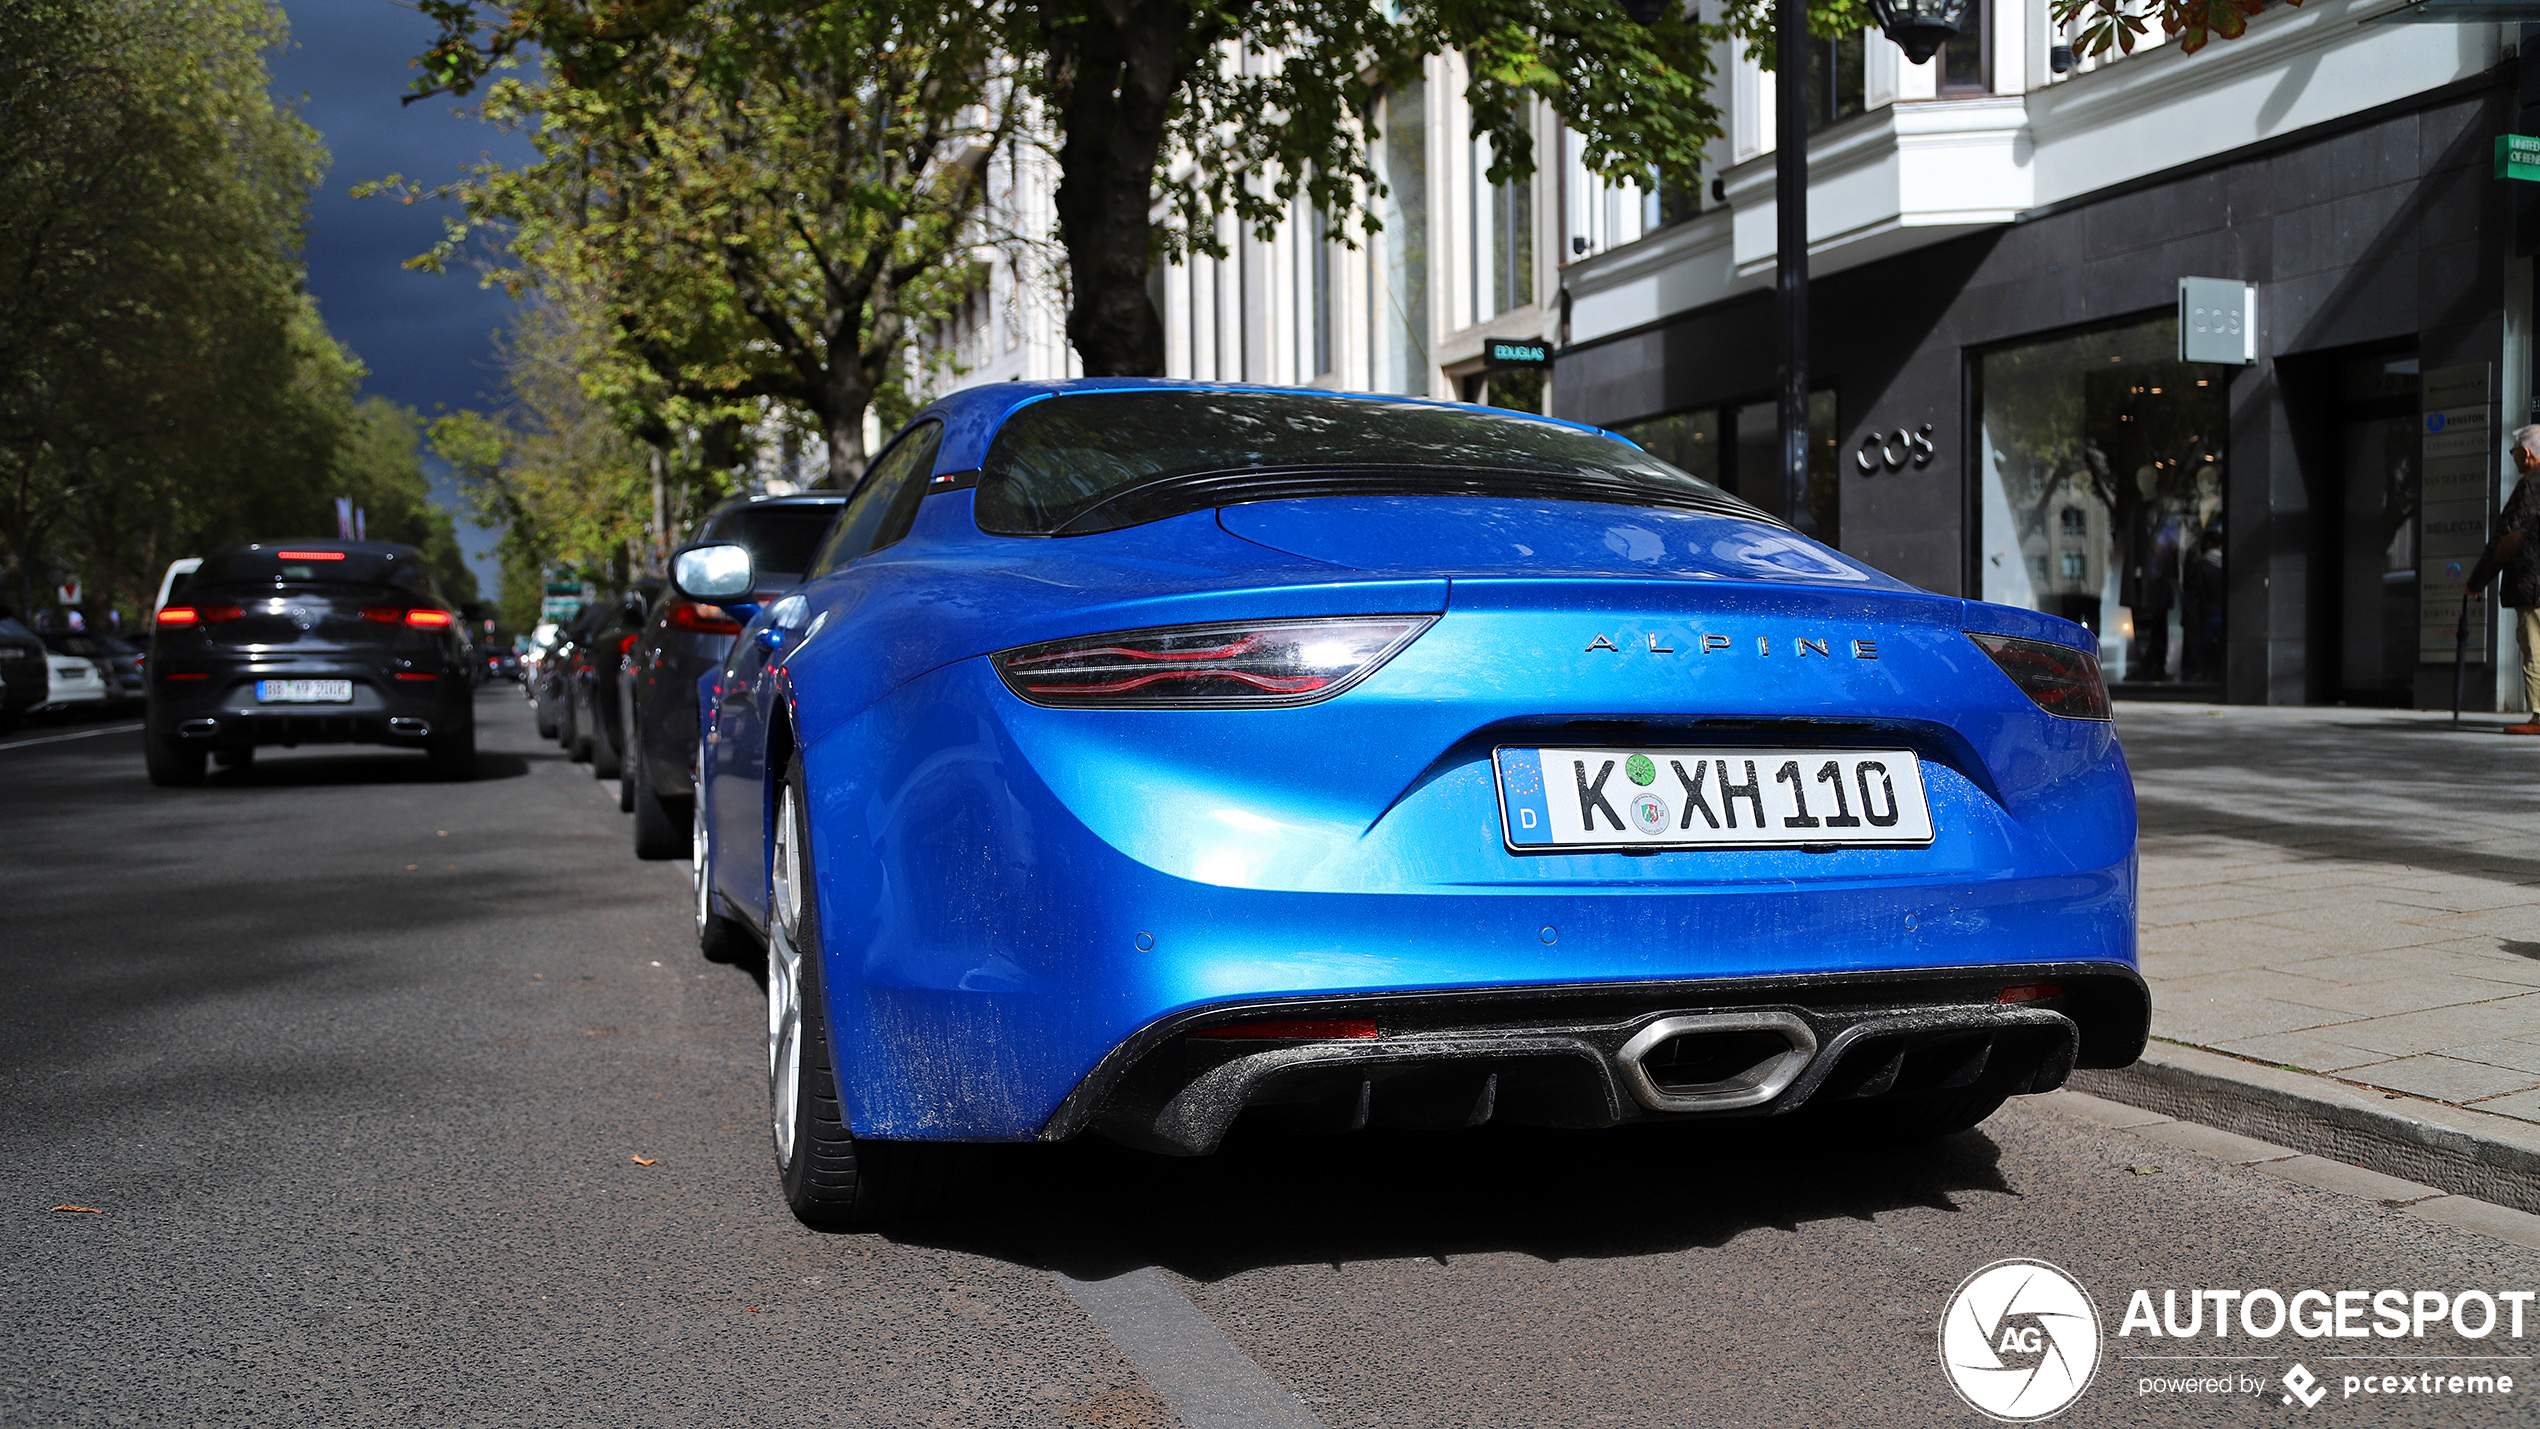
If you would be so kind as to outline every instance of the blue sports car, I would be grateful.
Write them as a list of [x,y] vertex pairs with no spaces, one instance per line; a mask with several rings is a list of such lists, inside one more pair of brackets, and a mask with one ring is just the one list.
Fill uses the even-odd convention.
[[788,1202],[807,1221],[867,1221],[912,1209],[939,1181],[945,1143],[1103,1136],[1168,1154],[1209,1153],[1240,1117],[1324,1127],[1607,1126],[1629,1121],[1793,1114],[1904,1137],[1955,1132],[2082,1066],[2125,1066],[2145,1044],[2150,1004],[2136,964],[2135,804],[2088,630],[2064,619],[1915,590],[1814,541],[1608,432],[1500,410],[1319,391],[1122,380],[977,387],[924,410],[873,463],[797,590],[760,608],[740,547],[692,546],[673,563],[683,595],[731,607],[747,631],[706,691],[695,846],[697,930],[710,949],[765,945],[774,1146]]

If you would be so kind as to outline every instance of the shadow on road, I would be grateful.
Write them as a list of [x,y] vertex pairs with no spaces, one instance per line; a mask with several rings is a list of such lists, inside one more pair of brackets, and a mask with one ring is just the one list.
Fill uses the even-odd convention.
[[[277,750],[262,750],[257,761],[245,769],[212,769],[205,780],[208,787],[307,787],[438,783],[427,758],[419,753],[385,749],[367,749],[357,752],[312,756]],[[562,754],[480,751],[473,783],[525,777],[535,762],[562,760]]]
[[1241,1128],[1217,1156],[1187,1160],[1146,1155],[1091,1138],[1067,1144],[971,1148],[951,1215],[892,1229],[891,1239],[1057,1270],[1077,1279],[1101,1279],[1153,1264],[1205,1283],[1263,1266],[1515,1252],[1547,1260],[1633,1256],[1726,1244],[1747,1231],[1841,1218],[1862,1219],[1914,1205],[1955,1211],[1960,1192],[2010,1192],[1998,1169],[1998,1147],[1980,1131],[1897,1151],[1835,1148],[1821,1128],[1720,1122],[1698,1127],[1631,1127],[1579,1134],[1498,1127],[1463,1133],[1372,1132],[1349,1137]]

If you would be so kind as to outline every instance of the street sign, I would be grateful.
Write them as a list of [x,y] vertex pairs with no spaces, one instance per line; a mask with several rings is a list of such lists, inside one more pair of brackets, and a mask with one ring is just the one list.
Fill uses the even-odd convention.
[[2184,277],[2179,280],[2178,312],[2179,356],[2181,361],[2241,365],[2252,363],[2255,357],[2254,286],[2238,280]]
[[2496,137],[2494,147],[2494,178],[2540,182],[2540,136],[2505,134]]
[[66,606],[74,606],[81,603],[81,584],[76,577],[58,584],[56,592],[59,604]]
[[[2428,664],[2453,664],[2458,621],[2468,574],[2485,548],[2491,503],[2490,489],[2496,454],[2489,414],[2490,364],[2473,362],[2424,373],[2419,427],[2422,444],[2419,555],[2419,660]],[[2481,657],[2486,648],[2486,619],[2491,600],[2471,601],[2468,648]]]
[[1548,344],[1540,339],[1527,340],[1491,337],[1484,340],[1484,359],[1487,367],[1496,369],[1519,368],[1547,369],[1553,366]]

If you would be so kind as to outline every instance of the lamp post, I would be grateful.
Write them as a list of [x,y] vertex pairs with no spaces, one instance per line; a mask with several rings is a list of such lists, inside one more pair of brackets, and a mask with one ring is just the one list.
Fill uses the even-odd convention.
[[[1807,169],[1809,36],[1805,0],[1775,0],[1777,89],[1776,96],[1777,311],[1781,341],[1778,408],[1786,496],[1794,521],[1804,513],[1809,481],[1808,401],[1809,397],[1807,209]],[[1962,28],[1975,0],[1868,0],[1882,31],[1915,64],[1925,63]]]

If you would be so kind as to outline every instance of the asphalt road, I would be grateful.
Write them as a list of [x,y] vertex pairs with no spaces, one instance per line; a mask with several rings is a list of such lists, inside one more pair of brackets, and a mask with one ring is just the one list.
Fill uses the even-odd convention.
[[[2099,1307],[2106,1360],[2064,1424],[2231,1424],[2313,1416],[2355,1423],[2535,1423],[2540,1359],[2480,1364],[2533,1380],[2508,1398],[2343,1398],[2338,1377],[2406,1367],[2331,1355],[2530,1354],[2531,1338],[2178,1342],[2114,1334],[2134,1288],[2540,1289],[2540,1254],[2017,1103],[1978,1131],[1910,1154],[1813,1145],[1776,1132],[1247,1139],[1210,1161],[1171,1162],[1093,1145],[982,1151],[952,1215],[878,1236],[812,1233],[783,1212],[765,1151],[762,1003],[748,972],[701,963],[687,939],[684,866],[636,863],[609,787],[535,739],[516,696],[487,692],[484,778],[462,787],[429,783],[418,754],[279,750],[196,791],[150,789],[130,732],[0,747],[0,1398],[3,1424],[1214,1426],[1982,1424],[1939,1373],[1934,1332],[1953,1288],[1989,1261],[2036,1256],[2073,1272]],[[2264,1393],[2141,1393],[2144,1378],[2233,1371],[2264,1378]],[[2288,1408],[2272,1379],[2300,1357],[2332,1387],[2315,1410]],[[2129,1358],[2184,1351],[2256,1353],[2229,1364]]]

